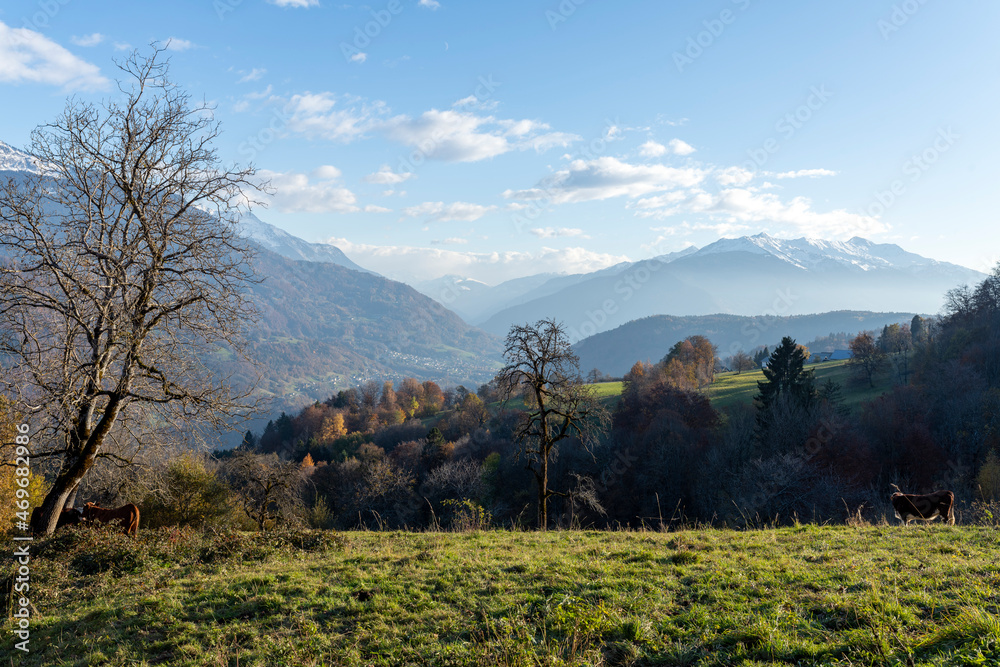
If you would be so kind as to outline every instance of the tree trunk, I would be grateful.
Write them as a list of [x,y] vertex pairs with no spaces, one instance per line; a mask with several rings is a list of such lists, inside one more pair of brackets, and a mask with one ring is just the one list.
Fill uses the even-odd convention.
[[538,524],[541,531],[547,531],[547,500],[548,496],[547,479],[547,472],[548,456],[543,454],[541,458],[541,467],[537,477],[539,490],[538,505]]
[[70,496],[76,492],[82,480],[93,465],[105,438],[109,432],[121,409],[121,401],[114,397],[106,408],[103,415],[97,425],[85,440],[82,448],[71,465],[64,467],[57,477],[43,504],[38,521],[44,535],[50,535],[55,531],[60,514]]

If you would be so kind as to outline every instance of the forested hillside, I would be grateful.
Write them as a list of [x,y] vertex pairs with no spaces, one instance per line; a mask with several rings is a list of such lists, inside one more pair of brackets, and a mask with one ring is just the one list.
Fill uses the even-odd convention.
[[257,256],[257,272],[263,280],[251,288],[262,317],[251,338],[253,353],[263,366],[262,390],[290,405],[328,396],[333,387],[356,386],[371,378],[398,379],[409,376],[449,384],[478,384],[488,380],[499,365],[499,340],[468,325],[447,309],[402,283],[328,263],[295,261],[263,249]]
[[[636,360],[659,361],[675,342],[693,335],[706,335],[718,348],[720,357],[725,358],[740,350],[751,352],[759,346],[773,347],[786,335],[806,344],[818,338],[840,333],[851,334],[874,329],[881,330],[886,324],[910,322],[914,313],[852,311],[836,311],[822,314],[789,316],[767,315],[751,317],[721,314],[685,317],[669,315],[658,315],[639,319],[582,340],[573,346],[579,356],[581,369],[588,372],[596,368],[606,375],[622,377]],[[838,343],[846,341],[847,335],[834,337]],[[824,352],[826,346],[812,352]]]
[[[611,410],[608,427],[593,448],[572,437],[561,443],[548,465],[549,485],[563,495],[550,500],[550,525],[607,527],[696,521],[729,526],[808,518],[820,521],[844,521],[848,510],[872,521],[893,515],[887,501],[891,483],[913,492],[945,487],[957,493],[961,521],[987,521],[1000,496],[1000,269],[977,287],[950,291],[945,313],[933,321],[915,317],[911,325],[885,327],[878,335],[860,334],[850,342],[856,358],[831,366],[837,371],[814,373],[803,348],[788,336],[770,352],[767,368],[740,399],[712,404],[713,384],[718,363],[711,340],[699,335],[676,342],[658,363],[635,362],[625,375],[620,397],[604,400]],[[523,395],[504,403],[502,387],[491,381],[471,390],[408,379],[397,383],[368,381],[355,389],[342,391],[295,414],[282,415],[261,431],[246,434],[243,448],[223,457],[272,456],[294,463],[307,481],[302,512],[283,519],[339,528],[474,525],[532,525],[536,488],[515,429],[534,403]]]

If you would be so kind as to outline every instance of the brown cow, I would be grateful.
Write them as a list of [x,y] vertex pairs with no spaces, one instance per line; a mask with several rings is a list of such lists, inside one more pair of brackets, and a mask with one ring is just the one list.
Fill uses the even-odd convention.
[[929,522],[940,516],[950,525],[954,525],[954,495],[951,491],[943,490],[924,495],[910,494],[904,494],[898,491],[891,496],[891,502],[897,517],[907,526],[911,520],[917,520]]
[[130,535],[136,535],[139,527],[139,510],[137,506],[130,503],[116,509],[102,508],[89,501],[83,509],[83,517],[86,522],[116,523],[122,527],[124,533]]

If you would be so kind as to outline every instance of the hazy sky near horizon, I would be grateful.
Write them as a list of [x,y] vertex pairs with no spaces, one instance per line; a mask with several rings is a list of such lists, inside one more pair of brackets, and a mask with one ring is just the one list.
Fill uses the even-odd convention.
[[766,3],[756,0],[662,2],[390,0],[357,5],[323,0],[181,0],[169,3],[66,0],[11,0],[0,6],[0,140],[24,149],[35,126],[55,118],[72,94],[82,101],[101,101],[115,93],[116,60],[155,41],[168,46],[172,78],[196,99],[211,102],[224,133],[217,146],[224,162],[253,162],[276,191],[257,216],[309,241],[331,240],[359,263],[389,276],[409,280],[453,273],[493,282],[543,271],[586,271],[752,233],[845,240],[857,235],[986,272],[1000,259],[1000,233],[992,199],[1000,174],[997,111],[1000,100],[1000,5],[984,0],[950,4],[939,0],[846,0],[836,3]]

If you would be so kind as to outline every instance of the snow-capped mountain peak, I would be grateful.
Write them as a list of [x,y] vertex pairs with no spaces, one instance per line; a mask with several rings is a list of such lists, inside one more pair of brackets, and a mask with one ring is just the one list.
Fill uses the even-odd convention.
[[332,263],[354,270],[378,275],[352,262],[338,247],[323,243],[310,243],[260,219],[250,212],[239,220],[241,234],[268,249],[289,259],[325,263]]
[[38,165],[38,161],[28,154],[5,143],[0,140],[0,171],[42,173],[42,169]]
[[818,270],[831,263],[843,266],[850,266],[863,271],[879,269],[911,269],[926,266],[937,266],[939,262],[906,251],[894,244],[877,244],[860,237],[854,237],[847,241],[833,241],[804,237],[796,239],[780,239],[762,233],[752,236],[746,236],[734,239],[722,239],[703,248],[693,255],[706,255],[730,252],[746,252],[761,255],[770,255],[803,270]]

